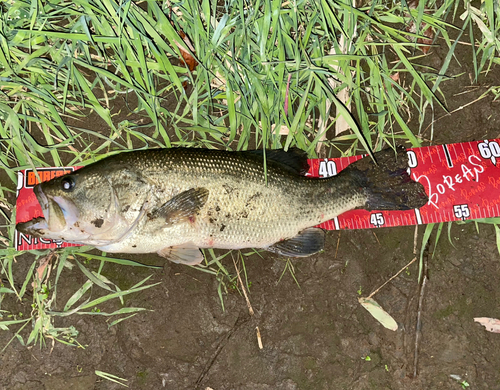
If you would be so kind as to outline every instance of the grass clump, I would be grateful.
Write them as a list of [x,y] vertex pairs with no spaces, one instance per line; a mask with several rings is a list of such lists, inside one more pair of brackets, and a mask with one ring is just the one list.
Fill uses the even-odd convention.
[[[117,259],[87,254],[88,247],[64,248],[59,254],[53,251],[34,252],[36,258],[28,269],[24,282],[20,286],[12,277],[12,265],[17,255],[12,249],[0,250],[3,259],[2,270],[7,277],[0,290],[2,300],[7,293],[20,302],[26,302],[32,296],[31,312],[20,312],[16,315],[0,310],[0,329],[5,330],[15,327],[14,335],[4,349],[16,338],[23,345],[37,344],[44,345],[47,339],[64,343],[70,345],[82,347],[76,340],[78,332],[73,326],[57,327],[53,324],[55,319],[74,315],[86,315],[110,317],[109,327],[113,326],[126,319],[134,316],[145,309],[138,307],[125,307],[109,312],[102,310],[102,305],[114,299],[118,299],[123,307],[125,296],[153,287],[160,283],[146,284],[152,275],[145,278],[126,290],[121,290],[118,286],[103,275],[104,265],[109,262],[117,263],[123,266],[139,266],[153,268],[161,268],[154,266],[148,266],[128,260]],[[80,269],[84,276],[85,281],[66,301],[64,305],[57,305],[58,283],[65,269],[72,269],[75,265]],[[32,326],[31,331],[24,338],[22,331],[30,322]],[[90,260],[99,260],[97,270],[92,270],[90,266]],[[84,265],[78,261],[78,257],[85,259]],[[57,311],[56,306],[62,307]]]
[[[0,109],[4,119],[1,130],[2,138],[12,140],[6,155],[9,165],[24,166],[61,165],[61,153],[72,155],[74,163],[88,161],[109,150],[145,146],[197,145],[243,149],[250,147],[299,147],[314,155],[318,145],[340,120],[353,131],[339,139],[352,144],[353,151],[359,143],[366,149],[397,137],[406,139],[415,147],[420,141],[406,125],[405,109],[421,110],[425,103],[434,105],[442,77],[431,71],[425,72],[414,62],[420,55],[421,25],[431,26],[435,36],[442,36],[451,51],[454,47],[447,31],[455,27],[443,21],[451,10],[448,2],[438,8],[429,1],[430,13],[422,1],[416,9],[381,1],[355,6],[350,2],[303,1],[295,2],[268,1],[248,3],[238,0],[219,5],[213,1],[186,1],[171,1],[169,6],[155,2],[137,3],[116,1],[35,3],[24,1],[2,3],[2,36],[3,54],[0,58],[2,83]],[[130,103],[129,110],[145,123],[139,126],[133,122],[114,123],[114,103],[122,99]],[[89,110],[98,115],[105,130],[86,129],[84,122]],[[190,72],[179,60],[182,53],[194,56],[199,65]],[[76,128],[66,124],[65,117],[76,117],[85,126]],[[407,78],[405,88],[394,80],[400,75]],[[404,131],[401,135],[394,134],[394,123]],[[411,24],[419,26],[414,32],[406,31]],[[339,98],[339,92],[348,90],[346,97]],[[94,142],[88,142],[88,135],[94,136]],[[445,73],[448,62],[439,73]],[[50,153],[52,162],[44,156]]]

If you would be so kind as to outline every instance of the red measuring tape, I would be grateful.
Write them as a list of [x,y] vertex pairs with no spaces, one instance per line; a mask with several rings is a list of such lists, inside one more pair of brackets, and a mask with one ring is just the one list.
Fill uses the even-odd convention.
[[[429,203],[419,209],[404,211],[380,211],[352,210],[320,225],[324,229],[330,230],[401,226],[493,217],[500,216],[500,188],[500,139],[487,140],[408,149],[409,164],[412,179],[423,184],[429,197]],[[310,173],[312,177],[331,177],[361,156],[333,159],[310,159],[311,168]]]
[[[478,141],[408,149],[409,165],[412,179],[423,184],[429,197],[429,203],[419,209],[404,211],[378,211],[352,210],[318,226],[326,230],[357,229],[413,225],[452,221],[495,217],[500,216],[500,139]],[[43,215],[39,204],[32,189],[38,181],[32,169],[19,172],[16,223],[24,222]],[[322,178],[333,176],[349,165],[364,156],[354,156],[331,159],[310,159],[308,176]],[[15,231],[15,245],[18,250],[41,249],[72,246],[76,245],[52,240],[31,237]],[[42,182],[79,168],[77,166],[67,168],[41,168],[37,170]]]

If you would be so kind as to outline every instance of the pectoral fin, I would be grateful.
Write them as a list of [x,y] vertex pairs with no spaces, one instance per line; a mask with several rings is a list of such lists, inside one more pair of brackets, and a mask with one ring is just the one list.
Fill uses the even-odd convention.
[[208,198],[209,192],[206,188],[193,188],[180,193],[169,200],[158,209],[151,213],[150,218],[164,218],[167,225],[173,225],[175,224],[189,221],[194,222],[194,217],[197,213],[205,204]]
[[323,250],[324,244],[325,234],[323,230],[318,228],[309,228],[304,230],[294,237],[286,240],[280,241],[266,248],[268,251],[285,256],[294,257],[306,257]]
[[189,242],[182,245],[169,247],[164,248],[158,251],[158,255],[162,256],[175,263],[190,265],[194,265],[199,264],[204,260],[204,256],[198,247],[193,244],[194,243]]

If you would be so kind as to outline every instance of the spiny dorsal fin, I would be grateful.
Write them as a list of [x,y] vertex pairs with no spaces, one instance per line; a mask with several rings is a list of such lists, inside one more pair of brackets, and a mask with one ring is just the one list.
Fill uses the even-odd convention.
[[[298,148],[290,148],[287,152],[282,149],[269,149],[265,150],[266,157],[267,161],[272,161],[279,164],[287,170],[292,172],[296,174],[302,175],[306,173],[309,169],[308,158],[306,152]],[[245,151],[241,152],[243,154],[248,153],[248,154],[260,157],[262,160],[264,157],[264,150],[253,150],[249,151]]]

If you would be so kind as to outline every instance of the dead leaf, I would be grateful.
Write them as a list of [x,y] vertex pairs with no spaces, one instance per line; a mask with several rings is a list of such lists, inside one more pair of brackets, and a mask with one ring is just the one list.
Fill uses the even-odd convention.
[[360,297],[358,300],[361,305],[381,324],[386,328],[395,331],[398,329],[398,323],[372,298],[366,298]]
[[[417,39],[417,43],[422,44],[426,45],[425,46],[421,46],[421,49],[424,54],[428,53],[431,47],[433,40],[434,36],[434,32],[432,28],[433,27],[428,27],[423,33],[423,35],[427,38],[421,38]],[[423,23],[421,28],[425,28],[427,25]]]
[[[284,125],[281,125],[278,132],[280,136],[281,135],[288,135],[290,131],[288,127]],[[272,124],[271,127],[271,131],[274,133],[276,133],[275,128],[276,130],[276,124]],[[262,127],[262,123],[263,122],[259,121],[259,126]],[[307,120],[306,123],[308,123]]]
[[[335,116],[329,115],[332,105],[332,100],[326,99],[325,109],[326,117],[320,116],[318,120],[317,133],[320,134],[316,147],[316,153],[321,156],[321,150],[327,137],[327,130],[331,121],[335,121],[335,136],[351,129],[351,128],[343,116],[337,111]],[[346,54],[348,50],[348,44],[346,43],[345,36],[341,35],[337,46],[333,45],[328,53],[329,55]],[[336,97],[345,107],[349,112],[351,109],[351,105],[350,92],[348,87],[345,87],[338,92]],[[336,89],[341,84],[334,77],[328,77],[328,83],[332,89]],[[331,65],[334,74],[339,73],[344,74],[340,65]],[[354,77],[354,73],[352,71],[350,76]],[[340,49],[340,52],[337,52],[336,48]]]
[[285,94],[285,101],[284,108],[285,116],[289,115],[288,114],[288,104],[289,98],[288,100],[289,94],[289,88],[292,75],[291,72],[288,76],[287,84]]
[[[43,275],[46,268],[50,265],[51,261],[55,254],[55,250],[52,250],[48,255],[44,257],[39,260],[39,265],[36,271],[37,281],[39,281],[43,284]],[[51,269],[50,267],[45,278],[48,278],[50,275]],[[33,288],[37,288],[35,281],[31,284]]]
[[390,77],[394,82],[399,83],[400,77],[400,76],[399,72],[397,72],[391,75],[390,76]]
[[[423,36],[426,38],[418,38],[417,43],[421,45],[420,48],[424,54],[428,53],[431,47],[434,37],[434,31],[432,27],[426,23],[422,22],[418,29],[413,19],[410,23],[405,30],[414,34],[418,34]],[[410,9],[416,9],[418,5],[417,1],[413,1],[408,4]],[[429,14],[431,13],[427,10],[424,10],[424,13]],[[410,36],[409,39],[413,39]]]
[[499,319],[484,317],[477,317],[473,320],[478,323],[479,323],[485,327],[487,331],[494,333],[500,333],[500,321]]
[[[180,58],[181,64],[182,64],[186,65],[188,69],[192,72],[196,67],[198,63],[194,57],[181,46],[179,44],[178,46],[181,52],[182,58],[181,60]],[[192,53],[196,53],[195,52],[193,45],[192,45],[190,40],[185,33],[181,30],[178,33],[181,38],[182,38],[184,42],[192,52]]]
[[[188,52],[178,41],[174,41],[175,45],[179,48],[182,58],[179,59],[182,65],[186,65],[191,72],[195,69],[198,63],[191,53],[197,54],[196,53],[195,49],[188,36],[180,29],[178,32],[179,37],[180,37],[191,52],[192,53]],[[176,14],[177,18],[182,19],[183,15],[178,6],[173,8],[171,4],[167,4],[170,9],[170,17],[169,17],[172,27],[176,27],[172,18],[172,14]]]
[[[187,51],[178,41],[174,41],[175,44],[179,49],[181,53],[181,58],[179,58],[180,65],[185,65],[191,73],[195,69],[198,63],[192,54],[196,55],[196,52],[188,36],[180,29],[178,32],[179,37],[183,40],[184,44],[188,47],[191,52]],[[176,12],[170,5],[170,13],[174,12],[177,16],[182,18],[182,13],[178,13],[178,7]],[[187,80],[182,83],[183,88],[186,89],[187,87]],[[171,26],[175,27],[173,20],[170,20]]]

